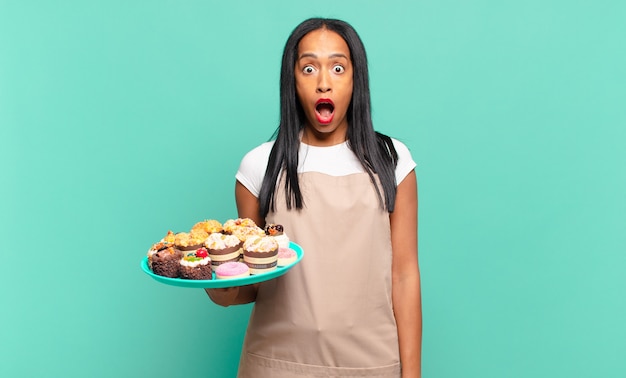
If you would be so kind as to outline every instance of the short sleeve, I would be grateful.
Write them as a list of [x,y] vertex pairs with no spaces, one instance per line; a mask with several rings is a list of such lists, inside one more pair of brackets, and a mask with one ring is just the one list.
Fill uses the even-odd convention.
[[398,160],[395,173],[396,177],[396,182],[397,184],[401,183],[404,179],[417,165],[413,159],[411,154],[407,146],[403,143],[397,140],[392,138],[392,141],[398,155]]
[[261,188],[269,158],[270,153],[274,142],[267,142],[250,151],[243,157],[236,175],[236,179],[256,197],[258,198]]

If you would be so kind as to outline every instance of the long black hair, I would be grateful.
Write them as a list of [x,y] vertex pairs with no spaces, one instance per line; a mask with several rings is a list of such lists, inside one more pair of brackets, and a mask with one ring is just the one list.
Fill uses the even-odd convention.
[[[372,123],[367,59],[364,46],[354,27],[343,21],[334,19],[312,18],[303,22],[293,30],[286,43],[283,54],[280,81],[280,124],[275,134],[276,139],[270,154],[268,164],[259,195],[260,214],[262,218],[275,209],[275,188],[280,172],[285,171],[285,195],[287,208],[302,209],[304,204],[297,173],[300,130],[304,129],[305,115],[297,96],[294,71],[297,58],[299,41],[307,34],[318,29],[326,29],[337,33],[345,40],[349,48],[353,69],[353,88],[352,97],[347,114],[348,125],[347,136],[348,145],[360,161],[375,188],[382,207],[391,213],[394,209],[396,192],[395,171],[397,155],[390,138],[375,131]],[[375,174],[379,178],[383,194],[376,182]]]

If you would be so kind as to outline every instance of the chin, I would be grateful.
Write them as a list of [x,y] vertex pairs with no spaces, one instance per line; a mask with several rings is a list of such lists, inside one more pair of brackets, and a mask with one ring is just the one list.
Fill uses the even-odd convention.
[[313,130],[318,133],[325,134],[330,134],[336,131],[339,128],[336,126],[331,124],[323,125],[318,124],[313,127]]

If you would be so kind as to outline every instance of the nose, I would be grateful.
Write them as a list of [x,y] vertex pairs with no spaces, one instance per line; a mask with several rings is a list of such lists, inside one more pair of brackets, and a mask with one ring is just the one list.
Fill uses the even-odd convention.
[[318,93],[325,93],[331,91],[331,87],[329,75],[327,72],[321,71],[319,75],[318,74],[318,79],[316,91]]

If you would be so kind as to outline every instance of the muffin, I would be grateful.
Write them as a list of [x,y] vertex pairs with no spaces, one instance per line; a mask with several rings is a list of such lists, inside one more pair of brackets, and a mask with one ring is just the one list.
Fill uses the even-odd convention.
[[232,233],[232,235],[236,236],[240,241],[245,242],[246,239],[252,236],[257,236],[261,237],[266,236],[265,231],[259,227],[255,226],[253,227],[243,227],[235,228]]
[[200,231],[195,231],[194,233],[190,233],[182,232],[175,234],[175,238],[174,245],[177,250],[181,251],[183,255],[191,254],[204,245],[204,241],[209,235],[205,233]]
[[222,232],[223,228],[221,223],[216,220],[206,220],[198,222],[192,227],[191,231],[197,230],[201,230],[209,234],[220,232]]
[[250,269],[250,274],[259,274],[277,269],[277,254],[279,247],[277,242],[272,236],[252,236],[247,238],[243,245],[243,261],[247,264]]
[[173,244],[175,240],[175,234],[170,229],[161,241],[169,244]]
[[205,242],[205,246],[212,261],[213,269],[215,269],[220,265],[227,262],[236,262],[240,261],[242,252],[242,243],[236,235],[228,235],[220,233],[214,233],[209,236]]
[[223,225],[223,232],[228,234],[232,234],[234,230],[244,227],[258,227],[252,219],[248,218],[239,218],[235,219],[230,219],[226,221]]

